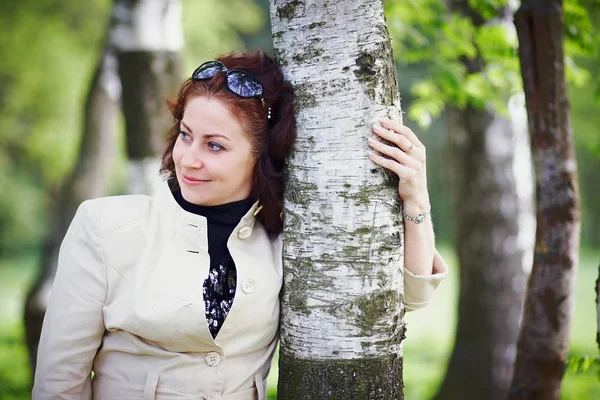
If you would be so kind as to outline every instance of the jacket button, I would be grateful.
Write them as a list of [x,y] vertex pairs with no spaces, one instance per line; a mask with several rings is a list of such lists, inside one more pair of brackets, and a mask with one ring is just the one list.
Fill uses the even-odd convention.
[[253,229],[247,226],[243,226],[245,227],[240,228],[238,232],[238,237],[243,240],[244,240],[250,237]]
[[215,367],[220,364],[221,360],[221,358],[219,354],[215,352],[209,352],[205,357],[205,361],[207,365],[211,367]]
[[253,279],[247,279],[242,282],[242,291],[247,294],[248,294],[252,293],[255,289],[256,283]]

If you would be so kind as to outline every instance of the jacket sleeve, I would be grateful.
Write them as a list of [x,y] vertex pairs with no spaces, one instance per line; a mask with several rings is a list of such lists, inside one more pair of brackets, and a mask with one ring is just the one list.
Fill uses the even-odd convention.
[[99,240],[96,221],[89,202],[84,202],[79,208],[64,238],[59,253],[57,270],[43,324],[38,350],[37,361],[32,396],[33,400],[68,399],[91,399],[91,370],[94,358],[100,345],[104,331],[103,308],[107,293],[106,278],[102,250]]
[[447,275],[448,268],[445,262],[436,249],[435,251],[433,265],[433,271],[432,275],[415,275],[404,267],[404,293],[406,310],[410,311],[426,307],[429,303],[436,289],[440,283]]

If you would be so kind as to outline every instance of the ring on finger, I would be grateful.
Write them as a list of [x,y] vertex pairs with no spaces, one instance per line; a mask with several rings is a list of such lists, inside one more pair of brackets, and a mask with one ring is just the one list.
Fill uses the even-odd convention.
[[408,153],[413,149],[414,145],[415,144],[411,142],[410,145],[409,149],[405,152]]

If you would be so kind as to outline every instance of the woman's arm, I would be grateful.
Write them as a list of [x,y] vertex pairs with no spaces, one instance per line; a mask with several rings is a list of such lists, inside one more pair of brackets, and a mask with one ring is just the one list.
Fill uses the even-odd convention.
[[427,187],[426,168],[426,154],[425,147],[411,130],[405,126],[388,119],[382,119],[380,125],[373,125],[373,132],[379,137],[396,145],[392,146],[374,138],[369,138],[369,145],[379,153],[371,152],[370,157],[374,163],[397,174],[400,180],[398,188],[399,196],[403,202],[404,231],[405,293],[405,304],[411,309],[424,307],[428,302],[435,289],[447,272],[447,266],[435,248],[435,238],[430,213],[430,205]]
[[91,399],[91,383],[90,374],[94,358],[101,342],[104,331],[103,308],[107,291],[102,249],[96,229],[97,225],[89,203],[84,202],[79,208],[66,234],[60,249],[57,270],[44,320],[39,346],[32,396],[34,400],[65,399]]

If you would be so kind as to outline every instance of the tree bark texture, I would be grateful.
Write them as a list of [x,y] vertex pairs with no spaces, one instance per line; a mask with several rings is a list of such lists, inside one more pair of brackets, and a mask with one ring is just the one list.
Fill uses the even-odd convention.
[[529,127],[536,177],[536,205],[537,219],[536,242],[532,272],[529,279],[523,318],[517,349],[517,359],[509,399],[559,399],[561,382],[565,370],[573,305],[575,276],[579,249],[580,217],[576,165],[564,68],[562,0],[525,0],[516,14],[515,23],[519,40],[519,52],[529,120]]
[[121,94],[121,89],[117,71],[117,59],[110,49],[105,49],[105,53],[98,65],[88,92],[85,109],[84,126],[78,161],[69,178],[65,182],[53,205],[54,211],[52,229],[42,249],[41,272],[28,294],[25,306],[24,322],[31,367],[35,369],[39,339],[43,320],[57,266],[58,253],[60,245],[70,223],[80,203],[87,199],[107,195],[110,182],[110,167],[117,153],[117,119]]
[[465,110],[448,109],[446,115],[449,126],[452,178],[457,226],[456,247],[460,264],[460,283],[457,327],[453,351],[447,369],[445,378],[435,399],[505,399],[509,389],[516,352],[516,344],[526,283],[526,271],[531,262],[534,241],[535,223],[533,207],[533,182],[529,144],[525,124],[519,129],[515,129],[510,121],[488,110],[476,110],[468,106]]
[[[527,120],[522,97],[516,96],[510,101],[511,121],[488,109],[476,109],[470,106],[463,109],[447,108],[446,119],[449,130],[449,153],[452,188],[457,231],[455,236],[460,268],[458,318],[453,350],[443,382],[434,398],[439,399],[505,400],[510,386],[516,354],[516,346],[528,271],[531,267],[535,234],[532,161],[527,128]],[[467,0],[448,0],[450,10],[468,18],[476,27],[485,24],[504,24],[513,17],[509,10],[501,10],[493,20],[487,21],[474,11]],[[481,72],[485,66],[482,58],[465,60],[465,66],[470,73]]]
[[183,38],[181,22],[181,5],[179,0],[116,0],[113,10],[110,40],[117,53],[120,79],[123,89],[122,107],[126,125],[126,148],[129,161],[128,168],[128,193],[152,193],[160,183],[158,172],[160,156],[164,148],[164,140],[172,122],[166,103],[167,98],[175,95],[181,76],[181,61],[179,52],[183,44]]
[[352,0],[341,2],[324,1],[271,0],[270,7],[275,55],[295,89],[298,135],[293,153],[288,164],[285,204],[284,255],[284,286],[282,298],[281,340],[278,393],[279,399],[403,399],[401,342],[404,336],[403,307],[403,227],[399,212],[397,180],[369,161],[367,139],[371,134],[371,125],[384,116],[400,119],[400,104],[392,52],[381,1]]

